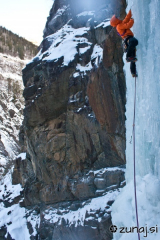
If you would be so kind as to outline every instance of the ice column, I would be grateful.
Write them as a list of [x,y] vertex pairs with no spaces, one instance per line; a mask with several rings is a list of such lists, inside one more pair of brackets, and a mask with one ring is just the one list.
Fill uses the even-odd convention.
[[[139,42],[137,49],[137,55],[138,59],[137,66],[138,71],[136,104],[136,160],[137,186],[137,195],[139,218],[140,227],[142,227],[141,231],[141,239],[146,239],[146,233],[147,235],[147,240],[156,240],[160,239],[160,155],[160,28],[160,0],[128,0],[128,5],[127,12],[131,7],[135,23],[133,29],[135,36]],[[133,184],[133,146],[130,142],[132,134],[134,89],[134,80],[131,76],[128,63],[126,63],[124,69],[126,73],[127,92],[126,119],[126,135],[127,139],[126,148],[126,158],[127,162],[126,169],[126,176],[127,184],[113,205],[112,214],[112,218],[113,224],[118,226],[118,230],[114,235],[114,240],[133,240],[138,239],[136,231],[129,233],[120,233],[119,227],[127,227],[128,232],[131,227],[136,227],[134,195]],[[151,233],[150,228],[154,227],[155,231]]]

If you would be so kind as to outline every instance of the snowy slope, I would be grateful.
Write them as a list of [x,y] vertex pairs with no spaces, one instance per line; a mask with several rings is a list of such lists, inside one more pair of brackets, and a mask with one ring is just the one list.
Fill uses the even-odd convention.
[[[25,213],[25,209],[21,209],[18,202],[22,199],[21,194],[23,190],[20,184],[16,185],[12,185],[12,169],[13,161],[17,156],[20,150],[19,143],[19,133],[20,127],[22,123],[23,117],[23,112],[24,102],[22,94],[23,90],[22,75],[22,69],[26,64],[29,60],[22,60],[17,57],[12,57],[12,56],[0,53],[0,217],[0,227],[3,227],[4,225],[8,226],[7,231],[9,231],[12,237],[17,240],[23,238],[18,235],[20,230],[24,236],[29,236],[25,218],[24,217]],[[27,237],[23,239],[30,239]]]
[[22,93],[23,89],[22,78],[22,72],[21,74],[22,69],[28,61],[26,60],[22,60],[18,58],[12,57],[8,55],[0,53],[0,164],[5,165],[9,160],[13,160],[16,156],[19,151],[18,140],[19,142],[19,129],[21,125],[23,118],[23,111],[22,111],[24,104]]
[[[137,80],[137,94],[136,99],[137,103],[136,108],[136,162],[137,184],[137,194],[140,234],[141,239],[156,240],[160,239],[160,155],[159,141],[160,135],[160,76],[159,69],[160,57],[159,53],[160,45],[160,33],[159,28],[160,22],[159,18],[160,8],[160,1],[156,0],[148,0],[142,1],[134,0],[128,0],[128,11],[131,7],[135,21],[133,29],[135,36],[139,41],[139,44],[137,48],[137,58],[138,56],[137,68],[139,76]],[[134,80],[131,76],[129,70],[129,65],[125,64],[127,87],[127,110],[126,115],[127,119],[126,123],[127,131],[127,144],[126,155],[127,163],[126,178],[128,183],[114,204],[112,215],[113,224],[118,226],[117,233],[113,235],[115,240],[133,240],[138,239],[137,230],[129,229],[136,226],[133,181],[133,143],[130,144],[132,134],[134,87]],[[124,232],[132,230],[132,233],[120,233],[120,227],[127,227]]]
[[[32,234],[33,235],[37,234],[36,233],[35,226],[39,224],[39,216],[35,216],[35,212],[34,211],[30,212],[28,209],[28,212],[25,208],[21,208],[19,204],[23,199],[21,195],[21,193],[23,190],[20,184],[16,185],[12,185],[12,179],[11,172],[10,170],[0,182],[0,214],[1,218],[0,219],[0,228],[4,226],[5,224],[7,227],[7,232],[5,237],[7,237],[8,233],[10,234],[13,239],[18,240],[22,240],[22,235],[24,240],[28,240],[30,239],[30,235],[27,226],[27,221],[31,222],[32,227],[33,225],[34,231]],[[16,203],[15,201],[16,197],[18,201]]]

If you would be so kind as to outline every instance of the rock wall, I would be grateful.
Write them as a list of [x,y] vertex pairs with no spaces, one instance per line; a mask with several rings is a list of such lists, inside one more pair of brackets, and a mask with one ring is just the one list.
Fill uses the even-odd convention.
[[[98,1],[90,1],[86,6],[85,1],[76,1],[66,0],[54,1],[44,32],[44,39],[41,44],[39,53],[26,67],[23,71],[24,93],[25,103],[23,129],[24,133],[24,144],[27,150],[27,159],[22,163],[20,159],[16,161],[13,179],[14,183],[21,182],[24,188],[24,201],[22,205],[28,207],[38,206],[40,213],[40,226],[38,230],[40,239],[84,239],[111,239],[112,235],[108,229],[111,222],[109,207],[110,201],[106,199],[106,209],[102,212],[98,209],[94,211],[94,220],[90,221],[92,214],[90,213],[85,223],[76,227],[75,223],[71,226],[65,221],[57,222],[53,225],[51,218],[46,218],[47,211],[54,212],[54,209],[64,209],[64,211],[75,211],[94,199],[124,186],[124,169],[119,167],[125,164],[125,95],[126,89],[123,69],[121,40],[109,24],[109,19],[114,12],[118,12],[120,17],[125,16],[125,1]],[[59,216],[64,214],[60,210]],[[82,238],[83,230],[85,234]],[[97,221],[99,216],[101,220]]]
[[[33,172],[41,186],[40,194],[37,201],[50,202],[55,202],[67,199],[72,199],[75,197],[69,188],[68,183],[68,179],[81,174],[90,169],[99,169],[103,167],[110,167],[125,164],[125,118],[124,114],[125,110],[125,83],[123,71],[122,52],[120,40],[114,31],[109,25],[104,28],[100,26],[89,26],[87,30],[84,34],[87,41],[81,43],[83,35],[76,36],[79,40],[76,47],[79,51],[75,55],[73,61],[69,62],[68,66],[63,65],[63,58],[61,57],[56,60],[43,61],[42,59],[47,55],[45,41],[51,42],[48,38],[43,40],[42,47],[43,57],[34,59],[23,71],[23,79],[25,87],[24,91],[24,95],[26,102],[24,112],[24,126],[27,148],[29,159],[32,162]],[[90,69],[86,72],[77,69],[78,63],[83,69],[90,60],[95,61],[92,57],[93,49],[97,43],[101,44],[104,48],[103,55],[103,60],[97,70],[93,70],[90,75]],[[77,16],[73,15],[75,19],[73,25],[83,25],[79,29],[89,25],[88,20],[94,13]],[[99,34],[99,32],[103,32],[105,41],[99,42],[96,38]],[[69,10],[60,2],[58,6],[68,13]],[[56,9],[57,0],[52,8],[61,13],[61,9]],[[88,46],[88,50],[82,54],[80,54],[80,49],[84,50]],[[103,21],[103,14],[102,17],[96,25]],[[68,24],[72,27],[72,18]],[[57,15],[52,17],[57,20]],[[47,189],[51,190],[46,194]],[[61,25],[56,24],[61,29]],[[103,8],[98,11],[104,11]],[[91,62],[93,66],[96,63]],[[80,20],[83,16],[83,21]],[[54,191],[54,196],[51,192]]]

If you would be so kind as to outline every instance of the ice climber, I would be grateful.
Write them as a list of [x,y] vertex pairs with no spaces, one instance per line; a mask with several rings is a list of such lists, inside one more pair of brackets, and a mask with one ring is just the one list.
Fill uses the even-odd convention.
[[129,29],[133,26],[134,22],[134,18],[133,20],[132,15],[131,9],[126,16],[124,20],[122,20],[118,19],[115,15],[111,17],[110,24],[111,26],[116,27],[117,32],[119,36],[121,36],[123,40],[123,44],[124,52],[126,52],[126,61],[129,62],[130,62],[130,68],[132,76],[135,77],[137,76],[136,67],[136,66],[135,62],[137,61],[136,54],[136,46],[138,45],[138,41],[134,36],[133,32]]

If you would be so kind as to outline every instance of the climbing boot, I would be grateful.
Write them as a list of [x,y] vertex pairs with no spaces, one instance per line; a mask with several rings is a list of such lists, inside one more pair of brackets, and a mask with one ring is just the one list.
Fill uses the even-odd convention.
[[135,57],[127,57],[126,60],[128,62],[136,62],[137,60],[137,58]]
[[132,76],[133,78],[138,77],[138,73],[132,73]]

